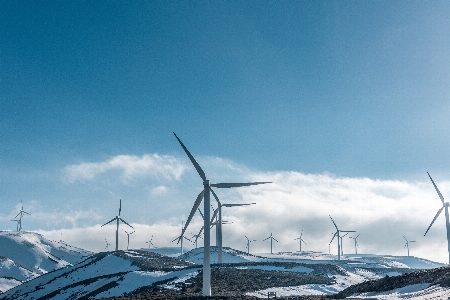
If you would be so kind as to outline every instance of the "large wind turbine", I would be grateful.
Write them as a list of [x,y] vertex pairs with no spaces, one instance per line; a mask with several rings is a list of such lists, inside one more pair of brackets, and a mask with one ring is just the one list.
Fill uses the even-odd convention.
[[118,222],[117,223],[116,232],[116,242],[115,251],[118,251],[118,239],[119,225],[119,221],[123,222],[124,223],[134,229],[134,227],[129,224],[124,220],[120,217],[121,209],[121,200],[120,198],[119,212],[118,216],[115,217],[106,223],[101,226],[102,227],[114,221]]
[[406,247],[407,248],[408,258],[410,256],[409,253],[409,243],[413,242],[417,242],[415,241],[408,241],[405,236],[403,236],[406,242],[404,248]]
[[349,231],[339,230],[336,224],[330,215],[330,218],[332,221],[337,231],[334,233],[333,237],[330,242],[331,245],[331,243],[336,236],[337,236],[338,246],[338,260],[340,260],[341,252],[341,242],[340,233],[343,232],[349,233],[350,232],[356,232],[354,231]]
[[306,244],[306,243],[302,238],[303,231],[302,229],[300,237],[293,240],[299,240],[300,248],[299,247],[299,252],[302,252],[302,248],[301,245],[302,247],[302,242]]
[[183,235],[202,200],[204,197],[204,249],[203,272],[203,285],[202,294],[205,296],[211,296],[211,279],[210,256],[210,230],[205,230],[210,228],[210,195],[211,187],[224,188],[230,188],[263,184],[268,182],[237,183],[221,183],[211,184],[209,180],[207,179],[205,174],[197,162],[175,133],[173,133],[197,171],[203,182],[204,189],[201,191],[196,200],[188,218],[185,227],[183,228],[182,235]]
[[257,203],[236,204],[222,204],[219,199],[215,192],[211,189],[211,192],[216,200],[218,204],[218,219],[217,236],[216,238],[218,242],[217,244],[218,248],[218,263],[221,264],[222,262],[222,223],[223,225],[222,218],[222,207],[230,207],[245,206],[255,204]]
[[269,239],[271,240],[270,243],[271,254],[273,254],[272,251],[272,244],[274,239],[277,243],[279,241],[275,239],[272,235],[272,232],[271,235],[267,238],[262,241],[264,241]]
[[357,238],[358,238],[360,234],[359,234],[355,237],[348,237],[354,239],[355,249],[355,254],[359,254],[357,252],[357,245],[358,247]]
[[246,235],[245,237],[247,240],[247,247],[248,253],[249,255],[250,243],[257,240],[249,240],[249,239]]
[[21,231],[22,229],[22,225],[21,221],[24,213],[25,214],[32,215],[29,213],[24,211],[23,208],[23,204],[21,199],[21,208],[20,212],[13,218],[17,218],[20,214],[19,223],[18,221],[19,229],[18,231]]
[[450,229],[449,214],[448,210],[449,204],[449,202],[444,202],[444,198],[436,185],[428,172],[427,173],[437,192],[439,197],[442,201],[443,205],[437,213],[426,231],[424,235],[425,236],[437,218],[444,208],[445,208],[446,226],[447,234],[448,245],[449,261],[450,264]]

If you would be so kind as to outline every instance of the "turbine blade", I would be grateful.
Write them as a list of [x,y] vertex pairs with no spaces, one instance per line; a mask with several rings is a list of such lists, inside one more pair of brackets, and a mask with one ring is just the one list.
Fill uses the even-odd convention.
[[442,203],[444,203],[444,198],[438,188],[428,172],[427,173],[438,194],[440,199],[441,199]]
[[406,242],[407,241],[408,242],[405,236],[403,236]]
[[205,226],[202,226],[198,234],[200,236],[203,231],[204,227]]
[[206,181],[206,176],[204,172],[191,154],[178,137],[175,133],[174,131],[173,133],[178,141],[189,158],[200,176],[203,180],[204,181]]
[[337,234],[337,233],[338,232],[334,233],[334,234],[330,242],[330,245],[336,236]]
[[119,215],[120,217],[121,209],[121,200],[120,198],[119,211]]
[[219,210],[219,208],[215,209],[212,217],[210,221],[211,224],[213,221],[216,217]]
[[31,215],[31,214],[24,211],[21,211],[26,214]]
[[199,207],[198,210],[202,218],[203,220],[204,218],[204,216]]
[[14,218],[17,218],[21,213],[20,211]]
[[176,241],[178,239],[177,245],[179,243],[182,237],[181,234],[180,236],[171,241],[172,242]]
[[274,241],[278,242],[278,239],[277,241],[274,237],[273,240],[276,240]]
[[443,206],[437,213],[429,226],[426,231],[424,235],[425,236],[435,221],[444,208],[446,206]]
[[184,236],[182,237],[191,242],[192,242],[190,239]]
[[127,225],[134,229],[135,228],[126,222],[126,221],[119,217],[119,220],[126,224]]
[[100,226],[102,227],[116,220],[116,217],[114,217],[114,218],[102,225]]
[[202,190],[198,196],[191,211],[189,216],[183,229],[182,230],[181,236],[183,236],[187,228],[195,213],[199,207],[204,195],[204,190]]
[[228,188],[239,187],[256,185],[270,183],[272,182],[253,182],[251,183],[221,183],[211,184],[211,187],[224,188]]
[[336,229],[339,231],[339,230],[336,224],[330,215],[329,215],[331,220],[332,220],[333,223]]
[[218,203],[219,207],[220,206],[222,205],[220,201],[215,192],[211,189],[210,190],[212,193],[214,197]]
[[361,235],[359,234],[358,234],[355,239],[359,237]]
[[242,206],[246,206],[254,204],[257,204],[255,203],[249,203],[245,204],[224,204],[221,206],[226,207],[231,207]]

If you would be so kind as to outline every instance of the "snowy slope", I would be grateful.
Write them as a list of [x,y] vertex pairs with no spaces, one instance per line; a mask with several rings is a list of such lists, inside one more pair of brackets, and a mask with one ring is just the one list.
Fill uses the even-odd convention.
[[30,232],[22,232],[0,231],[0,291],[5,291],[25,281],[54,270],[75,264],[84,258],[92,254],[91,252],[70,246],[62,242],[56,242],[45,239],[42,235]]

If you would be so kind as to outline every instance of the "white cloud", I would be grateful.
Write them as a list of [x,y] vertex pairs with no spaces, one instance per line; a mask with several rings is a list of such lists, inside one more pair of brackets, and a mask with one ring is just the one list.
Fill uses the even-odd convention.
[[68,181],[72,183],[76,181],[89,181],[104,173],[112,171],[119,171],[121,179],[125,182],[138,178],[149,176],[158,177],[163,177],[167,179],[180,179],[186,167],[180,160],[174,157],[168,155],[146,154],[141,157],[129,155],[120,155],[113,157],[107,161],[90,163],[84,163],[73,165],[69,165],[65,167],[65,176]]

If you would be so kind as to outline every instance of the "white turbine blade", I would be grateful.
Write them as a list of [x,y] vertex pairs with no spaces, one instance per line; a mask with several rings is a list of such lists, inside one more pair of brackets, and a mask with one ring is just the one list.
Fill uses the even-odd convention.
[[444,198],[438,188],[428,172],[427,173],[438,194],[440,199],[441,199],[442,203],[444,203]]
[[245,204],[224,204],[221,206],[226,207],[231,207],[242,206],[246,206],[254,204],[257,204],[255,203],[249,203]]
[[119,215],[120,217],[121,209],[121,200],[120,198],[119,211]]
[[417,242],[415,241],[408,241],[411,242]]
[[359,234],[354,238],[356,239],[361,235]]
[[119,220],[126,224],[127,225],[134,229],[135,228],[126,222],[126,221],[119,217]]
[[200,236],[204,228],[204,226],[202,226],[198,234]]
[[182,237],[191,242],[192,242],[190,239],[184,236]]
[[178,239],[177,245],[179,243],[182,237],[182,235],[180,235],[180,236],[171,241],[172,242],[176,241]]
[[336,236],[338,232],[334,233],[334,234],[330,242],[330,245]]
[[[351,232],[357,232],[355,231],[348,231],[340,230],[340,232],[346,232],[347,234],[346,235]],[[345,235],[344,234],[344,236],[345,236]]]
[[109,221],[102,225],[100,226],[102,227],[116,220],[116,217],[113,218],[113,219]]
[[336,229],[339,231],[339,230],[336,224],[330,215],[329,216],[333,223]]
[[198,210],[203,220],[204,220],[204,216],[199,207]]
[[269,183],[273,183],[271,182],[253,182],[251,183],[221,183],[211,184],[211,187],[224,188],[228,188],[239,187],[256,185]]
[[189,216],[183,229],[181,235],[183,236],[187,228],[195,213],[199,207],[204,195],[204,190],[202,190],[198,196],[191,211]]
[[203,180],[204,181],[206,181],[206,176],[204,172],[191,154],[178,137],[175,133],[174,131],[173,133],[180,144],[189,158],[200,176]]
[[425,236],[435,221],[444,208],[446,206],[443,206],[437,213],[429,226],[424,235]]
[[407,241],[408,243],[408,241],[405,236],[403,236],[406,242]]
[[247,236],[244,237],[248,240],[249,240]]
[[215,192],[211,189],[210,190],[211,192],[218,203],[219,206],[223,205],[220,203],[222,202],[220,202],[218,197]]
[[264,241],[269,239],[270,237],[271,239],[271,236],[263,240]]
[[273,240],[276,240],[274,241],[278,242],[278,239],[277,241],[274,237]]
[[29,215],[32,215],[30,213],[23,211],[21,212]]
[[215,209],[211,219],[210,222],[211,224],[213,221],[216,217],[219,210],[219,208]]

